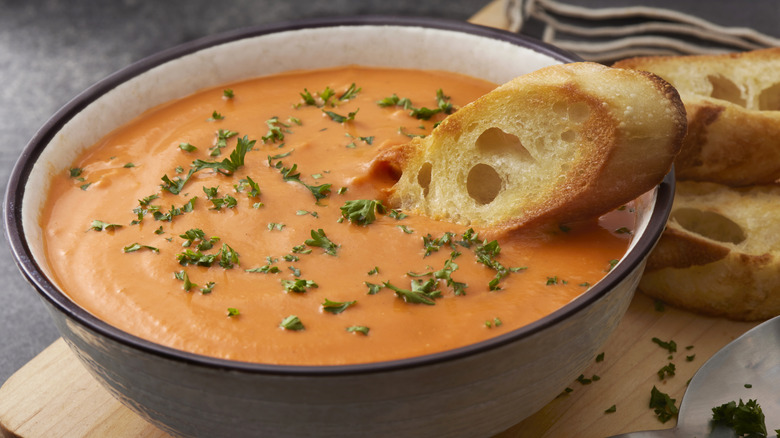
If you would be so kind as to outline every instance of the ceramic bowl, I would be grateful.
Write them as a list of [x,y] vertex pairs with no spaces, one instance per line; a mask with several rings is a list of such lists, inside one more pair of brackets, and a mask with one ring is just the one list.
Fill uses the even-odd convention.
[[157,345],[120,331],[99,320],[70,301],[48,277],[38,217],[52,173],[64,170],[82,149],[150,107],[222,83],[289,70],[354,64],[451,70],[500,83],[547,65],[578,60],[574,56],[522,36],[464,23],[437,20],[364,17],[308,21],[247,29],[194,41],[137,62],[89,88],[60,110],[26,146],[13,172],[5,200],[5,225],[16,263],[44,301],[64,339],[90,371],[120,401],[162,430],[178,436],[268,436],[335,437],[489,436],[509,428],[550,402],[589,365],[628,307],[648,255],[660,235],[672,205],[673,182],[671,175],[638,203],[639,225],[629,252],[605,278],[568,305],[534,323],[480,343],[450,351],[389,362],[340,366],[286,366],[243,363],[196,355]]

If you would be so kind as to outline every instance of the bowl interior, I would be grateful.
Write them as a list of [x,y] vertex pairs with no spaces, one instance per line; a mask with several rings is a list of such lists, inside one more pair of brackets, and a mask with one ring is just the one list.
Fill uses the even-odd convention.
[[[53,174],[65,171],[76,156],[112,130],[126,123],[147,109],[208,87],[242,79],[285,71],[357,64],[372,66],[402,67],[453,71],[500,83],[548,65],[577,60],[563,52],[518,36],[462,23],[364,20],[336,24],[325,21],[263,28],[203,39],[155,55],[114,74],[82,93],[51,119],[28,145],[14,172],[6,203],[6,220],[22,224],[8,227],[15,253],[23,270],[42,293],[60,309],[102,331],[110,332],[111,328],[78,309],[45,276],[49,271],[45,259],[39,217]],[[629,254],[634,254],[629,263],[639,264],[649,251],[665,218],[656,207],[656,192],[652,191],[638,201],[639,222]],[[569,310],[565,308],[541,320],[538,326],[546,325]],[[601,293],[608,285],[593,288],[576,301]],[[620,265],[609,275],[616,278],[621,275]],[[20,213],[15,213],[18,205],[22,205]],[[128,336],[133,342],[144,342]]]

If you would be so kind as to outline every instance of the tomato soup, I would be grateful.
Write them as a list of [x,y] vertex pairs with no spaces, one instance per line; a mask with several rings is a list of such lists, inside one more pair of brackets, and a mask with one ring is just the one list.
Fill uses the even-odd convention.
[[466,346],[523,326],[564,306],[602,278],[627,249],[635,218],[630,208],[622,208],[596,220],[547,231],[520,232],[489,241],[467,226],[435,221],[387,206],[386,195],[392,181],[372,179],[369,164],[381,148],[408,142],[412,136],[427,135],[446,115],[494,88],[495,84],[447,72],[353,67],[298,71],[228,84],[156,107],[104,137],[54,178],[41,219],[47,257],[56,283],[73,301],[107,323],[142,338],[177,349],[226,359],[272,364],[317,365],[353,364],[407,358]]

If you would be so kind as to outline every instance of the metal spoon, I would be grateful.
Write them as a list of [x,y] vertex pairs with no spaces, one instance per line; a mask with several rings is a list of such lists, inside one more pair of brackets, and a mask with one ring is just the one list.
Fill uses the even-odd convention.
[[774,436],[773,430],[780,429],[780,315],[755,327],[733,341],[710,358],[697,372],[690,382],[679,407],[677,425],[674,429],[635,432],[618,435],[612,438],[731,437],[735,436],[733,430],[711,424],[712,408],[733,401],[754,399],[760,405],[765,416],[768,436]]

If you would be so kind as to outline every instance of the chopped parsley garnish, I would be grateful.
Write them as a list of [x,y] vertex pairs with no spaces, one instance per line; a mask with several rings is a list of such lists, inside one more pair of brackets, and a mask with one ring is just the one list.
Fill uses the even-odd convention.
[[358,87],[357,88],[355,83],[352,83],[348,88],[342,95],[338,97],[338,100],[341,101],[349,100],[355,98],[362,89],[362,88]]
[[290,330],[297,331],[304,330],[305,328],[302,322],[298,317],[294,315],[290,315],[282,320],[279,326],[286,330]]
[[351,222],[358,225],[368,225],[372,223],[376,220],[376,213],[383,214],[387,211],[381,201],[373,200],[348,200],[341,208],[342,216]]
[[182,270],[174,273],[174,277],[178,280],[183,281],[183,289],[188,292],[194,287],[197,287],[197,285],[191,282],[188,275],[186,271]]
[[238,138],[236,146],[229,158],[225,158],[220,162],[212,162],[204,161],[199,159],[194,161],[187,179],[196,171],[202,170],[208,168],[213,169],[224,175],[230,175],[236,170],[244,165],[245,156],[247,152],[251,150],[256,142],[256,140],[250,140],[246,136]]
[[490,290],[500,290],[499,282],[505,277],[511,273],[517,272],[526,269],[525,267],[515,267],[507,268],[502,265],[496,258],[500,252],[500,247],[497,241],[494,240],[490,242],[478,245],[475,250],[477,261],[483,264],[487,267],[496,271],[494,278],[488,284]]
[[197,151],[197,147],[187,142],[183,142],[178,145],[180,149],[186,152],[192,152]]
[[215,282],[211,281],[207,282],[205,286],[200,288],[201,293],[205,295],[211,293],[215,285]]
[[[299,93],[303,100],[304,104],[311,106],[315,106],[320,108],[329,104],[329,100],[335,95],[335,91],[328,86],[326,86],[324,90],[319,92],[315,93],[319,98],[319,102],[308,90],[309,89],[304,88],[304,92]],[[330,105],[335,106],[334,103]]]
[[440,88],[436,93],[437,108],[431,109],[425,107],[419,108],[414,107],[410,99],[406,98],[400,98],[395,94],[389,97],[387,97],[377,102],[378,106],[385,107],[398,106],[410,111],[409,115],[418,119],[427,120],[439,113],[450,114],[454,111],[454,107],[449,101],[450,97],[444,95],[443,91]]
[[224,119],[224,116],[220,113],[218,111],[214,110],[211,116],[207,121],[213,121],[220,120]]
[[423,236],[423,246],[425,250],[424,258],[425,257],[429,256],[431,253],[436,252],[443,246],[447,245],[451,245],[454,249],[453,243],[453,238],[456,234],[449,232],[445,232],[443,236],[439,238],[435,238],[430,234]]
[[385,285],[379,284],[375,284],[368,282],[364,282],[364,283],[368,288],[368,294],[371,295],[377,294],[384,286]]
[[300,172],[297,172],[297,164],[293,164],[291,168],[285,168],[280,160],[272,164],[272,160],[280,158],[289,155],[289,151],[285,156],[285,154],[273,156],[268,156],[268,162],[269,166],[279,169],[284,181],[291,181],[296,182],[306,187],[313,195],[317,201],[326,197],[331,190],[331,184],[324,184],[316,186],[304,183],[300,178]]
[[396,227],[400,228],[403,232],[407,234],[411,234],[414,233],[414,230],[410,228],[406,225],[397,225]]
[[208,238],[202,230],[197,228],[193,228],[178,236],[185,240],[182,245],[184,247],[190,247],[194,244],[198,250],[203,251],[211,249],[216,242],[219,241],[219,237],[214,237]]
[[329,313],[336,314],[342,313],[344,311],[348,308],[356,304],[356,301],[350,301],[342,302],[332,301],[326,298],[322,305],[322,310]]
[[399,220],[405,219],[405,218],[409,216],[403,213],[399,210],[398,209],[394,209],[389,211],[388,216],[394,219]]
[[453,250],[451,254],[450,258],[445,261],[444,267],[441,270],[432,272],[433,277],[437,279],[442,279],[446,281],[447,286],[452,287],[456,296],[465,295],[465,288],[468,287],[466,283],[456,281],[452,279],[452,273],[460,267],[453,260],[461,254]]
[[665,423],[678,415],[678,409],[675,405],[676,400],[669,397],[669,395],[660,391],[654,386],[652,387],[649,408],[653,409],[655,414],[662,423]]
[[160,184],[162,189],[169,192],[173,194],[179,194],[183,189],[184,185],[188,182],[191,177],[198,169],[192,168],[184,178],[177,176],[172,180],[165,174],[161,179],[164,184]]
[[500,327],[503,323],[500,318],[496,317],[495,317],[491,320],[487,320],[485,321],[485,325],[487,328]]
[[281,272],[281,269],[277,266],[276,266],[269,262],[269,263],[259,268],[246,269],[245,271],[247,272],[254,273],[277,273]]
[[312,281],[298,278],[294,280],[282,279],[281,283],[285,291],[289,292],[304,293],[307,289],[314,288],[318,287],[317,283]]
[[213,205],[212,210],[220,210],[223,208],[235,208],[237,205],[237,200],[229,194],[225,194],[222,198],[209,198]]
[[123,250],[124,253],[129,253],[138,251],[144,249],[157,253],[160,252],[158,248],[147,245],[143,245],[138,243],[134,243],[124,247]]
[[345,116],[338,114],[332,111],[322,110],[324,113],[330,117],[330,119],[338,123],[343,123],[348,122],[354,120],[357,113],[358,113],[359,109],[357,109],[354,111],[349,113]]
[[240,314],[238,309],[234,308],[228,308],[227,311],[227,316],[230,317],[235,317],[239,315]]
[[199,266],[210,267],[217,258],[217,254],[204,254],[199,251],[197,251],[190,249],[186,249],[181,253],[177,254],[177,259],[180,264],[184,266],[189,265],[194,265]]
[[232,89],[224,89],[223,92],[223,97],[228,98],[226,99],[231,99],[235,97],[234,92]]
[[114,230],[122,227],[122,225],[116,224],[107,223],[99,220],[93,220],[91,224],[90,229],[97,231]]
[[660,380],[662,380],[667,376],[671,377],[675,375],[676,368],[674,364],[670,362],[670,363],[664,366],[660,369],[659,369],[657,373],[659,377]]
[[219,254],[219,262],[220,266],[226,269],[233,268],[234,264],[239,264],[239,254],[232,249],[229,245],[223,243],[222,247]]
[[309,246],[316,247],[321,247],[327,254],[335,256],[337,251],[338,245],[329,240],[322,229],[318,229],[317,231],[311,229],[311,239],[307,239],[304,243]]
[[238,132],[224,129],[219,129],[216,135],[216,139],[214,145],[210,149],[210,156],[219,156],[221,153],[221,149],[226,147],[228,139],[238,135]]
[[438,285],[438,281],[432,278],[426,281],[418,280],[411,280],[411,290],[399,288],[393,285],[388,281],[384,282],[383,285],[391,290],[395,291],[396,295],[403,299],[405,302],[419,304],[434,305],[435,303],[434,299],[441,297],[441,292],[437,289]]
[[265,122],[269,129],[266,135],[261,138],[264,143],[270,142],[275,143],[278,141],[283,141],[286,133],[291,132],[287,129],[290,125],[284,123],[279,120],[276,116],[269,119]]
[[69,171],[69,176],[72,178],[79,178],[81,175],[83,171],[83,169],[79,168],[70,168]]
[[712,409],[713,414],[712,419],[713,423],[719,424],[733,429],[737,436],[742,437],[767,437],[767,431],[765,421],[765,417],[760,406],[757,401],[751,399],[744,403],[741,398],[738,403],[732,401]]
[[586,378],[583,374],[581,374],[576,379],[580,384],[585,385],[591,384],[593,381],[593,379]]
[[[194,211],[194,207],[197,197],[193,197],[186,203],[180,208],[178,208],[172,205],[169,211],[166,213],[159,211],[159,208],[155,209],[150,209],[147,211],[152,211],[152,215],[155,220],[162,221],[166,221],[171,222],[175,216]],[[142,218],[142,214],[141,216],[139,212],[139,218]]]
[[369,331],[369,327],[365,326],[354,325],[346,328],[346,331],[352,333],[359,333],[363,335],[368,335]]
[[257,197],[261,194],[259,184],[254,181],[251,177],[247,176],[246,178],[240,179],[238,184],[234,185],[234,189],[239,193],[244,190],[248,189],[247,196],[251,198]]
[[662,348],[666,349],[670,354],[676,352],[677,350],[677,345],[675,341],[671,340],[667,342],[665,342],[656,337],[652,337],[652,342],[656,343],[658,345]]

